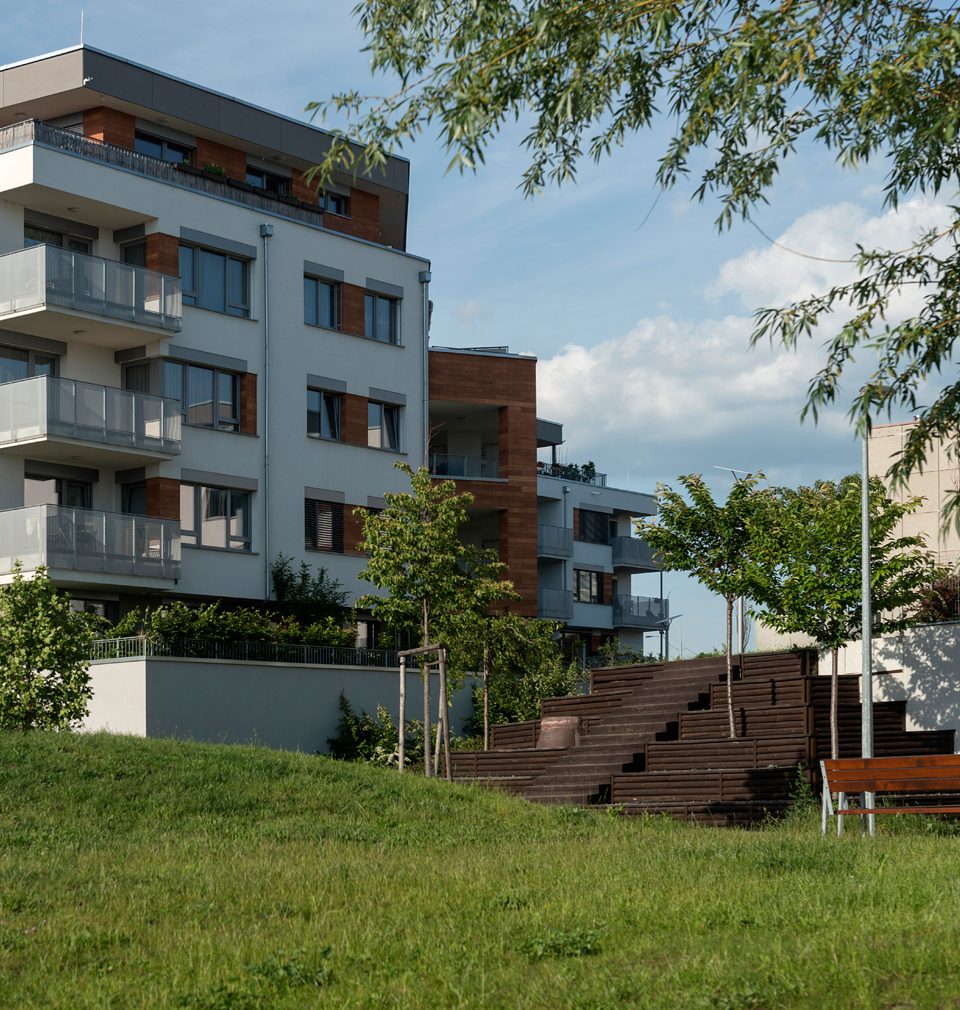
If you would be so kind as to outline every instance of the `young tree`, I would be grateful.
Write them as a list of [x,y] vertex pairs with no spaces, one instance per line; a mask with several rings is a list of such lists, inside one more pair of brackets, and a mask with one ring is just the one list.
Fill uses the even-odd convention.
[[762,475],[749,475],[735,482],[725,503],[718,504],[700,475],[679,476],[678,480],[689,496],[689,502],[679,493],[666,486],[658,487],[658,520],[637,522],[638,532],[657,553],[664,569],[688,572],[709,589],[723,597],[726,603],[726,640],[727,702],[730,737],[736,737],[732,687],[732,646],[734,605],[739,596],[752,597],[751,568],[748,560],[751,537],[750,526],[758,498],[756,486]]
[[[764,493],[752,527],[753,597],[765,609],[757,616],[779,632],[807,634],[823,649],[831,649],[831,755],[838,758],[838,650],[846,641],[862,638],[861,477],[853,474],[837,482],[820,481],[810,487],[771,489]],[[898,536],[902,519],[920,507],[919,497],[896,503],[888,497],[880,479],[870,481],[871,557],[871,592],[874,632],[883,633],[900,629],[908,623],[906,615],[921,603],[936,578],[937,569],[921,538]]]
[[474,715],[470,723],[471,731],[483,735],[484,750],[489,749],[490,723],[519,721],[539,717],[541,699],[571,694],[577,675],[564,660],[559,645],[556,622],[527,618],[504,612],[480,615],[463,641],[465,649],[464,657],[472,669],[481,671],[481,686],[474,694]]
[[30,578],[24,578],[18,562],[14,570],[13,581],[0,589],[0,729],[25,731],[32,729],[68,729],[78,724],[86,714],[91,693],[88,670],[92,637],[91,626],[82,615],[71,610],[68,598],[58,592],[42,567]]
[[[530,124],[524,142],[530,157],[522,181],[526,193],[574,179],[581,158],[606,158],[632,134],[668,118],[672,136],[660,153],[657,181],[666,188],[698,166],[698,197],[719,197],[718,227],[725,228],[766,200],[783,164],[804,147],[824,145],[846,166],[878,160],[887,166],[886,200],[891,207],[912,194],[956,190],[960,168],[960,104],[956,100],[956,69],[960,56],[955,6],[927,0],[812,0],[802,3],[601,0],[524,2],[456,0],[363,0],[356,9],[370,50],[372,70],[399,80],[399,89],[383,98],[349,91],[315,107],[347,116],[343,137],[332,145],[320,171],[382,164],[386,153],[431,127],[437,129],[455,167],[473,171],[504,124],[518,119]],[[827,345],[826,364],[810,385],[807,410],[813,413],[839,396],[839,378],[862,347],[879,348],[876,372],[850,410],[862,431],[872,412],[900,404],[921,415],[891,473],[902,479],[919,467],[934,439],[946,440],[960,433],[960,383],[950,367],[941,393],[917,407],[917,391],[929,380],[943,383],[960,330],[960,207],[953,206],[947,227],[899,250],[849,250],[860,275],[852,285],[838,284],[827,295],[760,313],[754,336],[794,345],[842,302],[853,304],[852,318]],[[898,324],[887,324],[891,300],[907,284],[920,307]],[[960,490],[949,504],[960,510]]]
[[[360,548],[369,555],[367,566],[358,577],[386,591],[384,596],[370,594],[358,599],[357,606],[370,609],[375,617],[394,629],[414,633],[422,644],[449,644],[454,668],[465,669],[458,657],[456,641],[494,602],[513,596],[511,583],[499,577],[502,567],[493,553],[464,545],[458,533],[467,520],[466,507],[472,503],[473,495],[458,492],[454,481],[436,482],[425,467],[415,471],[404,463],[396,466],[410,477],[410,493],[386,493],[387,508],[377,514],[358,508],[365,528]],[[429,741],[429,679],[424,669],[424,738]],[[425,748],[425,771],[429,774],[429,747]],[[445,720],[442,728],[448,741],[449,731]]]

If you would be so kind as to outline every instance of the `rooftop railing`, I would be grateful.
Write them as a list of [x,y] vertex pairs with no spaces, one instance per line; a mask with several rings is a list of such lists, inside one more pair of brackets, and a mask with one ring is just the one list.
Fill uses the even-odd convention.
[[181,425],[180,401],[173,399],[107,387],[72,379],[50,376],[38,376],[0,384],[0,445],[50,436],[89,441],[174,455],[180,453]]
[[537,467],[538,476],[544,476],[601,487],[605,487],[607,483],[607,474],[595,471],[590,463],[582,466],[575,464],[554,464],[538,460]]
[[180,526],[179,521],[51,505],[40,505],[0,511],[0,573],[10,574],[18,561],[26,572],[43,565],[50,569],[174,580],[180,578],[181,562]]
[[269,662],[335,666],[366,667],[393,669],[400,665],[395,651],[332,646],[320,646],[267,642],[240,642],[209,639],[191,639],[159,640],[144,636],[96,640],[92,643],[91,660],[102,660],[162,657],[192,659],[209,659],[240,662]]
[[56,306],[175,332],[181,330],[182,300],[179,278],[144,268],[49,245],[37,245],[0,255],[0,316]]
[[35,144],[132,172],[159,181],[231,201],[253,209],[282,215],[304,223],[324,226],[323,209],[290,196],[270,194],[237,181],[211,177],[195,167],[175,164],[92,139],[74,131],[55,127],[37,120],[30,120],[0,129],[0,152]]

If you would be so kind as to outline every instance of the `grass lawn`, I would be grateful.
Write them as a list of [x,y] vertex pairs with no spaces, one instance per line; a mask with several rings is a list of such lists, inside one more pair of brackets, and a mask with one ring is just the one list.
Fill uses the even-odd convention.
[[757,831],[703,829],[656,819],[625,818],[534,806],[503,796],[320,758],[259,750],[97,736],[0,734],[0,1008],[302,1010],[309,1008],[527,1008],[593,1010],[629,1008],[907,1008],[960,1007],[960,839],[924,824],[880,819],[878,839],[820,837],[817,813]]

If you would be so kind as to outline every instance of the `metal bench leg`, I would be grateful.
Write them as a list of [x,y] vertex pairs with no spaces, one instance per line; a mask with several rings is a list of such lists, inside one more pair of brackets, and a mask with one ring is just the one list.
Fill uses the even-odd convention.
[[[846,810],[848,807],[846,793],[842,792],[838,794],[838,810]],[[843,822],[844,818],[838,815],[837,820],[837,832],[838,836],[842,836],[844,826]]]

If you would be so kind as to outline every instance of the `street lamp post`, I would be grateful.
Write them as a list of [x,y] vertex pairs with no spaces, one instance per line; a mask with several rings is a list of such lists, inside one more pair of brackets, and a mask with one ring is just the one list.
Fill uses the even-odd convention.
[[[861,523],[862,527],[862,649],[861,684],[861,710],[862,714],[861,735],[861,753],[863,758],[872,758],[874,732],[873,717],[872,662],[871,555],[869,477],[869,425],[864,429],[862,453]],[[871,792],[864,792],[863,802],[865,809],[873,809],[876,796]],[[871,836],[875,834],[875,816],[869,813],[866,817],[866,829]]]

